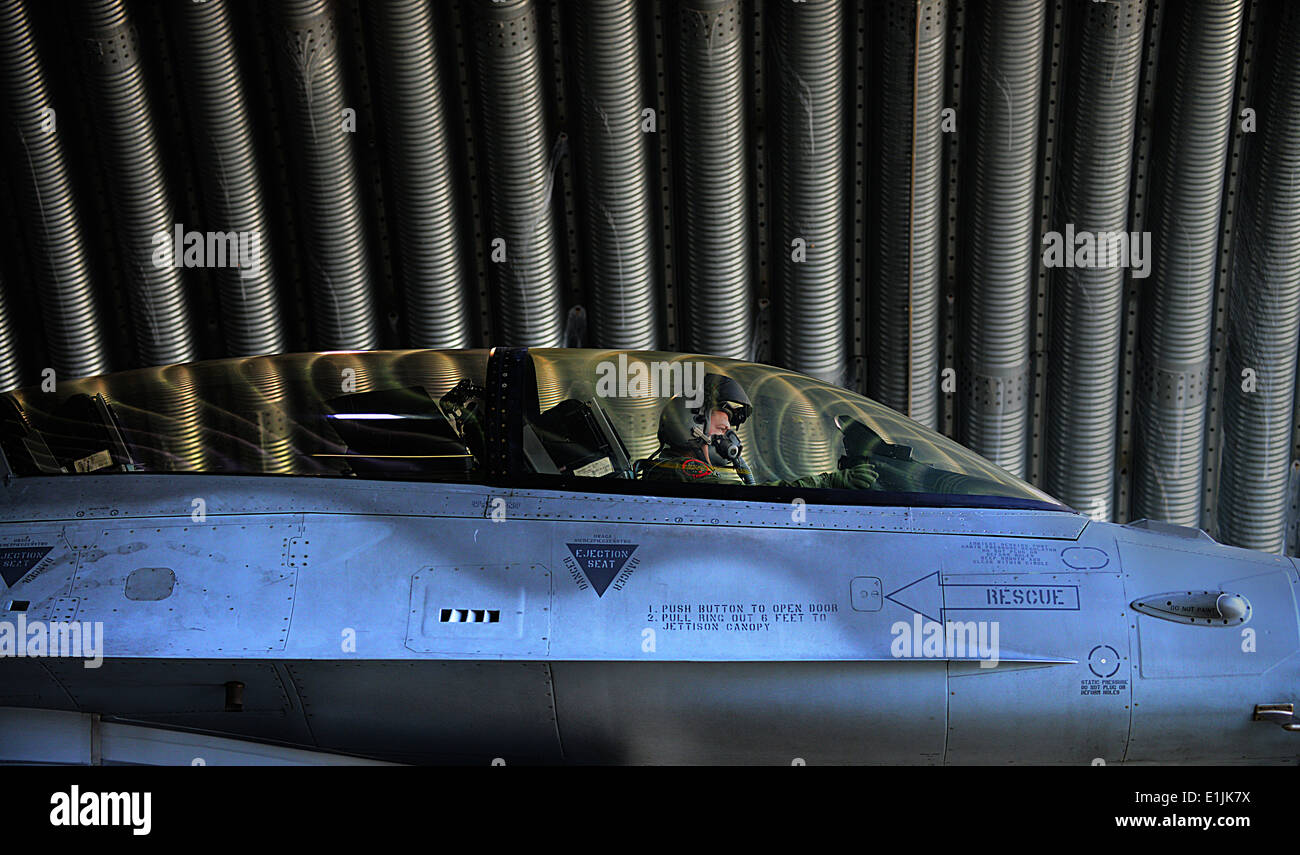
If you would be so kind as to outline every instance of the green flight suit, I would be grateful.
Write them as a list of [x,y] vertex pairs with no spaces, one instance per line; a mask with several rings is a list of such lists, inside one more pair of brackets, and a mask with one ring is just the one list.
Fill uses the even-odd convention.
[[[777,486],[810,489],[871,489],[879,476],[873,465],[860,458],[852,466],[841,470],[790,480],[777,480],[760,482],[759,486]],[[642,467],[642,479],[712,484],[725,483],[721,475],[705,461],[696,458],[674,455],[651,459]]]

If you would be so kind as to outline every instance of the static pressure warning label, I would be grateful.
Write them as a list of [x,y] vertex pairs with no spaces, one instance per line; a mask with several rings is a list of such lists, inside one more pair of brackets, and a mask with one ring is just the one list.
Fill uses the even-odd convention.
[[639,545],[628,543],[592,543],[566,543],[573,558],[566,558],[565,563],[580,588],[587,587],[574,571],[579,571],[600,597],[617,580],[614,589],[619,591],[639,562],[631,557]]

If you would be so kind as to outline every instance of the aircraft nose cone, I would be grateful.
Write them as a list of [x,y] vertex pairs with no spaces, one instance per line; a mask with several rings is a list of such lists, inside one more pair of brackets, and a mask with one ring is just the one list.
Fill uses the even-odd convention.
[[1244,597],[1236,594],[1221,593],[1216,602],[1216,607],[1223,618],[1229,620],[1239,620],[1247,614],[1249,607]]

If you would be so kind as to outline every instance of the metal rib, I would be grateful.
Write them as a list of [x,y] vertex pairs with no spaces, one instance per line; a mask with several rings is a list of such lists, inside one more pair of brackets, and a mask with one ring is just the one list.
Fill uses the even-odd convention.
[[685,307],[685,349],[740,359],[752,358],[753,344],[754,277],[750,191],[751,176],[745,129],[745,16],[739,0],[684,0],[679,8],[680,119],[676,136],[681,145],[676,156],[682,165],[684,200],[683,218],[685,255],[682,285]]
[[78,206],[69,178],[58,125],[59,113],[48,96],[44,69],[37,54],[25,7],[19,0],[0,0],[0,59],[12,128],[20,141],[22,161],[12,164],[11,177],[29,229],[29,245],[37,279],[35,285],[41,305],[50,366],[62,377],[70,379],[104,373],[110,369],[92,277],[88,265]]
[[407,330],[411,346],[423,348],[463,348],[471,345],[472,330],[465,289],[468,279],[457,194],[458,168],[449,145],[446,109],[432,6],[425,0],[396,0],[387,4],[367,4],[376,32],[388,165],[391,170],[398,278],[405,297]]
[[22,385],[23,374],[18,351],[18,343],[14,334],[14,326],[6,300],[4,282],[0,280],[0,392],[17,388]]
[[[1127,268],[1117,267],[1063,267],[1055,270],[1051,298],[1051,368],[1047,377],[1048,395],[1045,480],[1046,491],[1096,519],[1112,520],[1123,306]],[[1057,229],[1071,223],[1077,232],[1118,233],[1128,230],[1129,184],[1146,12],[1145,0],[1124,0],[1114,3],[1083,5],[1071,91],[1064,104],[1065,187]]]
[[772,53],[777,102],[774,224],[777,309],[775,349],[778,361],[786,367],[838,385],[845,382],[847,376],[845,305],[845,232],[844,183],[847,174],[843,141],[844,90],[843,7],[840,0],[823,0],[799,4],[777,3]]
[[587,236],[591,275],[593,341],[590,346],[632,349],[653,349],[659,347],[659,279],[650,193],[652,185],[647,158],[648,135],[642,130],[644,100],[636,0],[587,0],[574,14],[576,33],[575,69],[581,98],[582,144],[578,151],[586,181]]
[[1031,298],[1033,291],[1033,254],[1040,244],[1035,219],[1037,179],[1040,79],[1046,6],[1043,0],[982,5],[976,9],[973,48],[981,69],[975,77],[979,109],[965,113],[974,126],[971,202],[968,219],[967,262],[969,270],[967,337],[970,352],[963,375],[966,407],[964,437],[966,445],[1013,474],[1023,476],[1027,457]]
[[495,296],[497,345],[549,347],[560,345],[564,320],[558,252],[552,205],[555,172],[567,146],[563,137],[551,138],[548,131],[536,10],[531,0],[499,3],[481,0],[477,8],[475,42],[487,169],[488,205],[491,227],[487,249],[490,258],[498,252],[497,240],[505,240],[505,261],[490,260],[488,266]]
[[253,130],[243,81],[239,68],[230,12],[224,0],[212,0],[199,4],[181,4],[185,50],[180,54],[190,73],[190,103],[200,152],[198,159],[203,184],[205,224],[209,230],[246,235],[251,265],[234,266],[232,261],[211,271],[220,291],[223,328],[228,355],[239,356],[278,353],[286,348],[263,189],[254,150]]
[[139,361],[150,366],[192,361],[196,355],[188,300],[181,272],[170,259],[174,216],[158,145],[154,116],[140,63],[138,38],[121,0],[87,0],[82,16],[88,87],[97,122],[96,137],[112,203],[130,298]]
[[1245,159],[1245,178],[1236,233],[1228,321],[1223,460],[1219,514],[1219,537],[1233,545],[1281,553],[1285,543],[1297,350],[1300,333],[1300,186],[1294,178],[1300,174],[1300,9],[1291,3],[1278,10],[1273,53],[1259,67],[1264,76],[1259,82],[1259,134],[1250,143],[1258,148]]
[[1152,238],[1154,261],[1142,338],[1141,392],[1137,404],[1139,454],[1133,515],[1196,526],[1201,517],[1207,376],[1209,365],[1223,181],[1233,104],[1243,0],[1208,0],[1179,9],[1174,23],[1177,42],[1168,58],[1175,64],[1168,115],[1161,125],[1165,147],[1157,159],[1153,202],[1158,212]]
[[870,382],[870,396],[928,426],[937,427],[940,396],[939,329],[943,272],[944,157],[941,112],[944,106],[947,9],[945,0],[917,3],[913,0],[893,0],[886,9],[886,27],[882,42],[881,118],[880,213],[876,222],[880,256],[878,282],[872,292]]
[[299,190],[307,236],[306,270],[311,289],[317,346],[326,350],[361,350],[377,348],[379,341],[370,255],[356,160],[352,147],[353,134],[343,130],[343,110],[349,106],[332,5],[328,0],[287,0],[281,8],[283,45],[292,77],[292,110],[295,120],[290,144],[301,167]]

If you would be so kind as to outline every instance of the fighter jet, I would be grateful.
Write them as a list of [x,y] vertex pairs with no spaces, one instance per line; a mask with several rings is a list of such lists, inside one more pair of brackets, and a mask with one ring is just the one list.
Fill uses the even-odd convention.
[[1091,520],[939,434],[855,393],[778,367],[677,353],[505,348],[296,354],[173,365],[22,389],[0,398],[0,763],[997,764],[1295,764],[1300,757],[1300,621],[1295,560],[1218,544],[1201,531],[1148,520],[1122,525]]

